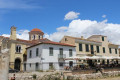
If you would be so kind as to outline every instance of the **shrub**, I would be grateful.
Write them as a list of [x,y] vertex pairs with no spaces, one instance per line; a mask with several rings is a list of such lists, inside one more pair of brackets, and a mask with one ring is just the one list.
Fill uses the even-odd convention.
[[35,79],[37,78],[37,75],[35,74],[32,75],[34,80]]

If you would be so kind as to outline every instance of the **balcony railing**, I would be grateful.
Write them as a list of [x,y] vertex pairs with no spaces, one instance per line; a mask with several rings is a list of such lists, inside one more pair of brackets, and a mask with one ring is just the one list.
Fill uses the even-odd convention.
[[66,58],[66,55],[64,54],[62,55],[58,54],[58,57],[59,59]]

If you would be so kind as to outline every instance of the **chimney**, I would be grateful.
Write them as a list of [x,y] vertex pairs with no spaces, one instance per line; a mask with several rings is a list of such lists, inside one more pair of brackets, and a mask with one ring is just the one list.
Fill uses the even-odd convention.
[[82,37],[81,35],[81,39],[84,39],[83,35]]
[[16,40],[16,27],[14,26],[11,27],[11,32],[10,39],[12,40]]

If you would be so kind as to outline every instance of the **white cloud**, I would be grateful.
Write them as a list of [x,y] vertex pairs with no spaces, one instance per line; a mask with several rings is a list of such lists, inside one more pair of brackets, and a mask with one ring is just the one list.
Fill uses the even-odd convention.
[[[92,35],[103,35],[108,36],[109,41],[111,41],[111,42],[116,44],[120,44],[120,39],[119,34],[120,36],[120,30],[119,32],[120,28],[120,24],[107,23],[107,20],[101,21],[102,22],[87,20],[83,20],[77,19],[79,20],[74,20],[70,22],[69,26],[66,28],[68,30],[62,31],[62,32],[58,30],[55,32],[51,34],[45,34],[45,37],[50,39],[51,40],[56,41],[60,41],[64,35],[74,36],[77,37],[84,36],[86,38]],[[59,29],[58,27],[57,29]]]
[[64,31],[68,29],[68,27],[64,26],[57,28],[57,31]]
[[38,8],[38,6],[32,5],[32,1],[30,4],[30,1],[26,0],[0,0],[0,8],[3,9],[27,9],[31,8],[29,9],[34,8]]
[[[29,40],[29,33],[28,35],[29,30],[21,30],[17,31],[17,38],[27,40]],[[10,37],[10,34],[4,34],[1,36]]]
[[102,15],[103,18],[106,18],[106,15]]
[[64,20],[72,20],[78,18],[78,16],[81,14],[73,11],[69,11],[71,12],[68,12],[65,16]]
[[[104,20],[100,22],[96,21],[89,20],[85,20],[77,19],[78,20],[73,20],[70,22],[68,27],[66,26],[58,27],[56,32],[54,32],[51,34],[45,33],[45,36],[44,37],[54,41],[60,41],[63,37],[65,35],[78,37],[83,36],[86,38],[92,35],[103,35],[108,36],[109,41],[111,41],[111,42],[116,44],[120,44],[120,24],[118,24],[108,23],[107,20]],[[21,39],[29,40],[29,33],[28,35],[29,30],[21,30],[17,31],[17,37]],[[7,37],[11,35],[7,34],[3,34],[3,36],[7,36]]]

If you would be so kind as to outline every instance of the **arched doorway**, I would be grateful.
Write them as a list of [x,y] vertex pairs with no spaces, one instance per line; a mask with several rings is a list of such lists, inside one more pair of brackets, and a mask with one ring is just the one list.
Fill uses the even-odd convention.
[[14,69],[21,71],[20,70],[21,60],[18,58],[16,58],[14,64]]

